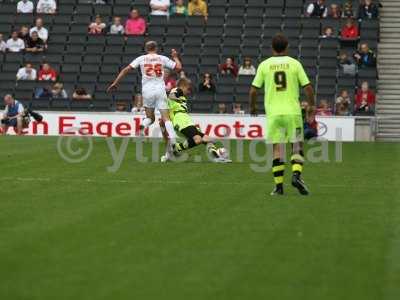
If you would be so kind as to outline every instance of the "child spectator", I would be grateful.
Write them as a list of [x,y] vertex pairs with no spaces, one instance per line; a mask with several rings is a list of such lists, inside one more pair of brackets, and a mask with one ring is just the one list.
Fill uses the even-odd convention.
[[84,89],[86,88],[78,87],[77,87],[72,96],[73,100],[81,101],[82,100],[91,100],[92,98],[92,96]]
[[38,34],[39,38],[43,40],[46,44],[48,37],[48,31],[47,29],[43,27],[43,19],[41,18],[37,18],[35,22],[35,27],[32,27],[30,30],[30,35],[32,35],[32,32],[36,31]]
[[7,40],[6,45],[8,51],[11,52],[19,52],[25,49],[25,44],[23,40],[18,37],[18,33],[15,31],[11,33],[11,38]]
[[342,14],[340,7],[338,4],[336,4],[334,3],[330,5],[330,7],[328,15],[331,18],[336,19],[340,19]]
[[151,0],[150,3],[151,11],[151,15],[164,16],[169,16],[169,14],[170,0]]
[[226,59],[225,63],[220,65],[219,69],[221,74],[224,75],[231,75],[229,76],[237,77],[238,73],[238,68],[236,64],[234,63],[234,59],[230,57]]
[[353,60],[344,52],[340,54],[339,59],[339,64],[340,70],[343,75],[355,76],[357,69],[355,64]]
[[56,13],[57,5],[55,0],[39,0],[37,5],[37,9],[36,9],[38,14],[54,14]]
[[326,99],[322,99],[321,101],[320,99],[320,103],[316,111],[316,115],[323,116],[332,116],[332,110],[329,105],[329,103]]
[[141,17],[139,12],[137,9],[133,9],[130,14],[130,18],[126,21],[125,26],[125,34],[128,35],[143,35],[146,31],[146,21]]
[[321,38],[335,38],[334,29],[332,27],[328,26],[323,29],[323,32]]
[[187,16],[188,14],[188,8],[185,6],[184,1],[185,0],[176,0],[174,5],[171,6],[170,13],[171,16]]
[[361,89],[358,89],[355,99],[355,114],[372,114],[374,113],[374,109],[376,98],[375,93],[371,90],[370,90],[368,82],[364,81],[361,85]]
[[128,106],[126,102],[120,101],[116,103],[116,111],[119,112],[127,112],[127,108]]
[[376,65],[376,56],[374,52],[370,49],[368,44],[366,43],[362,43],[359,48],[359,49],[354,55],[354,57],[357,63],[360,67],[375,67]]
[[315,17],[326,18],[328,14],[328,9],[326,5],[325,4],[325,0],[318,0],[313,2],[308,5],[306,11],[306,15],[309,17]]
[[35,69],[33,67],[31,63],[28,63],[25,65],[26,66],[19,69],[16,75],[16,79],[19,80],[29,80],[33,81],[37,79],[37,73]]
[[216,89],[215,85],[213,81],[212,76],[210,73],[205,73],[203,76],[203,78],[199,85],[199,91],[202,92],[210,92],[215,93]]
[[98,34],[102,34],[104,29],[106,28],[106,24],[102,21],[102,19],[100,15],[96,15],[95,20],[95,21],[90,24],[88,28],[89,35],[90,34],[96,35]]
[[191,16],[203,16],[207,21],[208,13],[208,8],[206,2],[203,0],[191,0],[188,5],[188,14]]
[[233,113],[236,115],[244,115],[245,113],[245,112],[242,108],[240,103],[235,103],[233,106]]
[[358,11],[358,18],[361,19],[369,19],[378,18],[379,14],[379,12],[378,5],[372,2],[374,1],[371,0],[362,0],[360,3]]
[[172,89],[176,87],[176,80],[174,74],[172,74],[170,70],[166,69],[164,71],[164,80],[166,88],[167,95]]
[[115,17],[114,16],[112,25],[110,27],[110,34],[118,34],[123,35],[125,32],[124,28],[121,21],[121,17]]
[[0,52],[5,52],[7,48],[7,46],[3,39],[3,34],[0,33]]
[[349,1],[344,4],[344,7],[342,15],[343,18],[353,18],[354,16],[352,3],[353,2]]
[[219,103],[218,106],[218,114],[226,114],[227,112],[226,108],[226,104],[224,103]]
[[252,61],[250,57],[246,57],[245,56],[243,65],[241,66],[240,67],[238,74],[239,75],[245,75],[249,76],[257,74],[256,73],[256,69],[252,63]]
[[341,38],[345,40],[350,40],[357,39],[359,36],[359,31],[358,26],[357,26],[352,18],[348,18],[345,25],[343,27],[341,31]]
[[43,52],[45,50],[46,46],[42,39],[40,39],[37,32],[32,32],[32,34],[28,39],[26,43],[26,46],[25,51],[33,53]]
[[350,111],[349,109],[351,104],[351,100],[349,94],[347,90],[343,90],[339,93],[341,94],[336,98],[335,109],[335,114],[337,115],[346,116],[350,115]]
[[304,131],[304,137],[307,141],[318,136],[318,124],[315,117],[315,108],[310,107],[307,101],[302,101],[301,104],[303,118],[304,124],[303,123]]
[[63,84],[58,82],[59,83],[54,83],[51,90],[52,98],[55,99],[67,99],[68,97],[68,95],[64,88]]
[[51,67],[49,64],[50,63],[44,63],[39,71],[38,81],[56,81],[57,77],[57,72],[53,69]]
[[34,6],[32,1],[26,0],[22,0],[17,3],[17,12],[18,14],[33,13]]

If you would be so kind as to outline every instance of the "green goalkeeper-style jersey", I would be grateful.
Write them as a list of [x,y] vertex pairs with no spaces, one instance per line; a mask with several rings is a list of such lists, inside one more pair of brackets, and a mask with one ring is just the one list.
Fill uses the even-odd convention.
[[176,131],[180,132],[181,130],[186,128],[190,126],[194,126],[194,123],[192,119],[188,114],[187,99],[182,93],[179,89],[173,89],[170,94],[168,98],[168,105],[170,113],[170,118]]
[[283,115],[301,115],[301,110],[299,101],[300,93],[300,88],[310,84],[310,82],[301,63],[295,59],[288,56],[274,56],[262,62],[259,66],[252,85],[257,88],[265,87],[265,109],[268,116]]

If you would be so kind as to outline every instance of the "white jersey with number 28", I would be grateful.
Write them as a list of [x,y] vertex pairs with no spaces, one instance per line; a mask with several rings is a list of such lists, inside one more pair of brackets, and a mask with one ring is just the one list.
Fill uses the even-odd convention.
[[142,75],[142,90],[151,89],[161,89],[165,90],[164,73],[164,68],[175,69],[176,63],[172,60],[165,56],[156,54],[148,54],[137,57],[130,65],[134,70],[140,66],[141,71]]

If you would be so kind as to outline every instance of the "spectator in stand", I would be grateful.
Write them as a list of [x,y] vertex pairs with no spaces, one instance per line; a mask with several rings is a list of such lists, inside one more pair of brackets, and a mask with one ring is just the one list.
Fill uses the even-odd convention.
[[238,73],[238,68],[236,64],[234,63],[234,59],[231,57],[230,57],[226,59],[225,63],[220,65],[219,68],[221,74],[224,75],[229,75],[235,77],[237,77]]
[[22,0],[18,2],[17,7],[17,13],[22,14],[29,13],[33,13],[34,6],[32,1],[26,0]]
[[336,98],[335,109],[335,113],[336,115],[347,116],[352,114],[350,114],[350,110],[351,100],[349,94],[347,90],[343,90],[339,93],[341,94]]
[[29,27],[24,25],[25,26],[21,26],[20,31],[18,33],[18,37],[23,40],[26,45],[30,38],[29,29]]
[[328,15],[331,18],[336,19],[340,19],[342,15],[341,9],[339,5],[335,3],[334,3],[330,5],[330,7]]
[[323,116],[331,116],[332,114],[332,109],[330,108],[328,100],[324,99],[323,98],[320,102],[316,111],[316,115]]
[[304,123],[303,125],[304,129],[304,138],[307,140],[318,137],[318,124],[316,120],[315,109],[315,107],[310,107],[307,101],[302,101],[301,104],[302,112]]
[[368,44],[366,43],[362,43],[359,48],[359,49],[354,55],[354,57],[359,67],[375,67],[376,65],[376,56],[374,52],[370,49]]
[[151,0],[150,3],[151,11],[151,15],[164,16],[169,16],[169,14],[170,0]]
[[77,87],[72,96],[73,100],[78,100],[76,101],[85,100],[91,100],[92,98],[91,94],[88,93],[84,88],[80,87]]
[[134,96],[133,103],[132,107],[131,112],[135,114],[144,114],[145,110],[145,109],[143,106],[143,96],[139,93]]
[[16,75],[16,79],[19,80],[29,80],[33,81],[37,79],[37,73],[35,69],[33,67],[31,63],[28,63],[25,65],[26,66],[19,69]]
[[57,5],[55,0],[39,0],[37,5],[37,9],[36,10],[38,14],[55,14],[57,9]]
[[116,111],[119,112],[127,112],[127,110],[128,106],[126,102],[120,101],[116,103]]
[[372,2],[374,1],[371,0],[362,0],[359,6],[358,13],[358,18],[361,19],[369,19],[378,18],[379,14],[379,12],[378,5]]
[[125,34],[128,35],[143,35],[146,31],[146,21],[141,17],[139,12],[137,9],[133,9],[130,14],[130,18],[126,21],[125,26]]
[[242,108],[240,103],[235,103],[233,106],[233,113],[236,115],[244,115],[245,113],[245,112]]
[[353,2],[349,1],[344,4],[344,7],[342,15],[343,18],[353,18],[354,16],[353,8],[352,3]]
[[112,25],[110,27],[110,34],[116,34],[123,35],[125,32],[125,30],[122,24],[121,17],[115,17],[114,16]]
[[189,16],[203,16],[207,21],[208,15],[208,8],[206,2],[203,0],[191,0],[188,5],[188,12]]
[[353,40],[358,38],[359,36],[359,31],[358,27],[355,23],[353,18],[348,18],[345,25],[343,27],[341,31],[341,39],[344,40]]
[[68,95],[62,83],[56,82],[58,83],[54,83],[51,90],[51,95],[52,99],[67,99],[68,97]]
[[306,15],[309,17],[315,17],[326,18],[328,15],[328,9],[326,5],[325,4],[325,0],[318,0],[311,3],[307,6],[306,13]]
[[185,4],[184,1],[185,0],[176,0],[174,5],[171,6],[170,13],[171,16],[187,16],[188,14],[188,9]]
[[323,29],[323,34],[322,32],[321,38],[334,38],[336,37],[334,31],[334,29],[332,27],[328,26]]
[[58,76],[56,71],[52,68],[51,67],[49,63],[43,63],[40,70],[39,71],[38,76],[38,80],[41,81],[56,81],[57,77]]
[[32,27],[30,30],[30,35],[32,35],[32,32],[36,31],[38,34],[39,38],[43,40],[46,44],[48,37],[48,30],[44,27],[43,26],[43,19],[41,18],[37,18],[35,22],[35,27]]
[[218,114],[226,114],[227,112],[226,108],[226,104],[224,103],[219,103],[218,106]]
[[374,109],[376,98],[375,94],[369,87],[369,85],[367,81],[363,81],[361,85],[361,89],[358,89],[355,99],[355,114],[372,114],[374,113]]
[[239,70],[238,75],[243,75],[252,76],[256,74],[256,69],[252,63],[252,61],[250,57],[246,57],[245,56],[243,65],[240,66]]
[[179,79],[186,78],[184,79],[188,79],[188,76],[187,78],[186,74],[184,70],[181,70],[179,73]]
[[39,53],[44,51],[46,47],[46,45],[39,37],[37,32],[32,32],[31,38],[30,36],[27,42],[26,41],[26,46],[25,51],[33,53]]
[[11,38],[7,40],[6,45],[8,51],[11,52],[19,52],[25,49],[25,44],[23,40],[18,37],[18,33],[15,31],[11,33]]
[[200,82],[199,87],[199,91],[202,92],[210,92],[214,93],[216,92],[216,88],[212,78],[212,75],[209,73],[205,73],[203,76],[203,80]]
[[104,33],[104,29],[106,28],[106,24],[102,21],[102,19],[100,15],[96,15],[95,20],[95,21],[91,23],[88,27],[88,33],[94,35],[96,35]]
[[353,59],[348,56],[347,53],[344,52],[340,54],[339,59],[339,64],[340,70],[343,75],[355,76],[356,72],[357,72],[357,68],[355,64]]
[[168,94],[169,94],[172,89],[176,87],[176,80],[175,76],[169,69],[165,69],[164,72],[164,80],[166,88],[167,95]]
[[3,34],[0,33],[0,52],[5,52],[7,48],[7,46],[3,39]]

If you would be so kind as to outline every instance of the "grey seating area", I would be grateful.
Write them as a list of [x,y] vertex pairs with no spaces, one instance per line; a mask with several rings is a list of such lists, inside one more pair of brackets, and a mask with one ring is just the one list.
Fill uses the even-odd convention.
[[[48,50],[42,54],[14,53],[0,53],[0,95],[11,92],[20,100],[36,109],[49,110],[78,110],[113,111],[117,102],[124,101],[131,105],[133,95],[141,91],[139,72],[135,72],[129,75],[120,86],[119,90],[112,94],[107,94],[105,90],[119,70],[143,52],[143,43],[148,40],[156,40],[159,44],[162,52],[168,55],[173,47],[181,53],[185,73],[193,82],[194,92],[191,108],[193,112],[211,113],[215,112],[219,103],[225,103],[230,111],[233,103],[241,103],[245,111],[248,111],[248,93],[252,80],[252,76],[226,77],[219,75],[218,65],[224,62],[227,57],[233,57],[239,66],[245,57],[251,57],[255,66],[271,54],[270,44],[272,36],[281,31],[290,38],[290,55],[302,61],[309,76],[316,89],[318,99],[326,99],[332,102],[343,87],[354,92],[359,82],[367,80],[373,88],[376,84],[376,70],[360,69],[355,76],[342,76],[336,57],[343,51],[354,53],[357,45],[350,47],[341,45],[339,38],[321,39],[321,30],[328,25],[339,31],[345,20],[309,18],[304,15],[306,6],[310,1],[294,0],[208,0],[209,17],[206,23],[202,17],[158,17],[149,15],[148,0],[108,0],[106,5],[91,4],[84,0],[59,0],[58,13],[54,15],[41,15],[49,32]],[[34,99],[34,90],[39,86],[49,86],[47,82],[15,82],[16,71],[27,62],[31,62],[37,69],[43,61],[49,62],[59,73],[59,81],[63,83],[70,96],[76,87],[83,87],[94,96],[92,101],[79,102],[67,100]],[[131,8],[137,8],[149,24],[145,36],[127,38],[116,35],[87,35],[87,27],[97,14],[101,15],[105,23],[110,24],[114,16],[121,16],[125,21]],[[36,15],[16,15],[16,1],[6,0],[0,2],[0,31],[6,40],[13,30],[18,30],[21,25],[32,26]],[[367,20],[359,23],[361,33],[359,42],[367,41],[375,51],[379,35],[379,20]],[[216,93],[201,93],[196,90],[205,71],[212,74],[217,88]],[[327,1],[327,3],[344,3],[344,0]],[[358,9],[358,0],[353,0],[354,9]],[[259,102],[263,104],[263,95],[259,96]],[[261,114],[263,105],[259,105]]]

